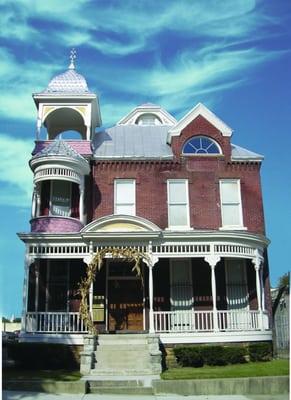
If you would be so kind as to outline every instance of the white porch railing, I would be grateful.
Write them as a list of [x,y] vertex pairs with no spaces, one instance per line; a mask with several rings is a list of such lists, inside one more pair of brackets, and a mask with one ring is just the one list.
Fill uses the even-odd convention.
[[30,312],[26,314],[25,325],[25,332],[44,333],[78,333],[87,332],[85,325],[78,312]]
[[[214,311],[154,311],[154,324],[155,332],[159,333],[182,332],[205,332],[214,331]],[[258,311],[240,311],[224,310],[216,312],[217,318],[217,329],[220,331],[254,331],[264,329],[269,329],[268,322],[268,316],[266,312],[262,314]]]

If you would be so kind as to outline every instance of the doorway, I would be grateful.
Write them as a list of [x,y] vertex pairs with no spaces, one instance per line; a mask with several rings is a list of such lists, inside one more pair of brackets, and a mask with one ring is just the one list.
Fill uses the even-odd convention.
[[133,264],[129,262],[110,260],[107,265],[107,295],[108,303],[107,322],[108,330],[111,332],[136,332],[143,331],[144,327],[144,290],[141,279],[132,271]]

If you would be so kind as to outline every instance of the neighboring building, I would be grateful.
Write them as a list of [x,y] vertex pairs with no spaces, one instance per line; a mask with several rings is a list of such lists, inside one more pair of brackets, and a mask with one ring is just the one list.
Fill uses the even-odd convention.
[[273,306],[273,314],[274,344],[274,349],[275,353],[279,356],[284,356],[289,357],[290,341],[290,324],[289,320],[290,312],[290,303],[289,286],[283,286],[285,287],[271,289],[271,293]]
[[[88,302],[93,318],[100,332],[156,332],[164,344],[178,343],[241,342],[272,340],[272,332],[270,328],[271,307],[268,266],[266,260],[266,250],[269,242],[265,234],[260,175],[262,156],[231,143],[232,129],[202,104],[197,105],[178,121],[160,106],[147,103],[137,107],[109,129],[101,129],[101,114],[97,96],[88,89],[86,81],[71,64],[66,72],[53,78],[45,91],[33,95],[37,110],[37,138],[30,164],[34,177],[34,188],[32,206],[31,232],[18,234],[26,246],[25,264],[24,305],[21,340],[81,344],[86,329],[78,313],[80,301],[78,285],[86,270],[86,265],[100,248],[109,246],[117,248],[130,247],[146,253],[150,261],[143,265],[143,282],[131,271],[132,265],[128,262],[107,257],[91,288]],[[67,131],[79,132],[80,140],[60,139],[60,134]],[[44,127],[48,133],[43,138]]]

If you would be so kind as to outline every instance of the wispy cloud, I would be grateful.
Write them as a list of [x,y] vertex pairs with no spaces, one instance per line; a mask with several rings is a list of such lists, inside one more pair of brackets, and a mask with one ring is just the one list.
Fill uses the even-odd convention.
[[[255,0],[237,0],[234,8],[232,0],[187,1],[159,2],[152,0],[97,1],[85,0],[66,1],[52,0],[48,2],[27,0],[0,0],[3,18],[0,28],[0,35],[10,43],[21,43],[32,56],[23,58],[23,54],[0,48],[0,89],[3,94],[0,98],[0,115],[13,119],[34,120],[36,114],[30,93],[44,89],[54,74],[64,71],[67,66],[60,57],[64,47],[81,46],[91,63],[81,60],[77,65],[87,63],[83,72],[87,79],[90,88],[95,87],[101,94],[102,113],[104,123],[117,121],[125,110],[129,110],[135,102],[139,103],[148,100],[159,103],[173,112],[193,106],[193,97],[232,88],[245,81],[254,67],[282,55],[280,51],[264,50],[253,43],[254,38],[264,34],[260,29],[265,24],[272,24],[272,16],[266,17]],[[169,44],[167,38],[174,34],[176,42]],[[11,25],[16,26],[12,33]],[[102,101],[103,92],[106,100]]]
[[18,60],[12,52],[4,48],[0,49],[0,88],[2,95],[0,98],[0,116],[4,116],[8,118],[23,120],[35,120],[36,116],[36,110],[31,95],[33,93],[44,89],[47,85],[52,76],[58,68],[62,68],[56,63],[52,64],[28,60],[24,62]]
[[28,166],[28,162],[31,157],[32,144],[31,140],[25,140],[13,137],[9,135],[1,133],[0,136],[0,148],[4,150],[1,152],[0,173],[0,182],[1,186],[0,197],[0,204],[2,205],[15,206],[24,208],[30,207],[32,188],[32,174]]
[[[257,8],[255,0],[236,0],[234,7],[233,0],[220,1],[216,0],[198,0],[191,2],[187,0],[168,2],[158,2],[154,0],[125,0],[121,2],[78,0],[72,2],[55,0],[46,1],[15,0],[12,5],[10,1],[0,0],[3,6],[0,34],[2,37],[18,39],[23,42],[29,42],[37,37],[45,43],[58,38],[62,40],[65,46],[75,45],[90,47],[106,54],[120,55],[131,54],[155,47],[155,37],[162,33],[169,32],[178,32],[182,36],[191,38],[206,37],[229,39],[242,38],[259,27],[266,23],[262,8]],[[38,31],[31,21],[39,20],[39,27]],[[54,24],[49,30],[49,23]],[[271,16],[267,23],[271,24]],[[12,24],[16,28],[11,30]]]

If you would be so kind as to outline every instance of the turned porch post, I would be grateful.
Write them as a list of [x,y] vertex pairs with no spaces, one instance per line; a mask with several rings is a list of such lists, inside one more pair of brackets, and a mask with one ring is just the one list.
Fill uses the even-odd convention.
[[155,333],[153,307],[153,272],[152,272],[154,265],[159,261],[158,257],[152,255],[152,242],[149,242],[149,253],[148,251],[149,256],[149,260],[144,260],[147,265],[149,269],[149,333]]
[[210,265],[211,271],[211,287],[213,303],[213,327],[214,331],[218,331],[219,329],[218,323],[217,306],[216,284],[215,270],[216,264],[220,261],[220,257],[214,254],[214,246],[210,246],[213,248],[211,250],[212,254],[207,256],[204,258],[206,262]]
[[256,249],[255,256],[252,260],[253,265],[254,265],[256,276],[256,288],[257,300],[259,315],[259,322],[258,320],[259,327],[262,331],[264,329],[263,324],[262,302],[261,282],[260,274],[261,264],[263,259],[260,255],[258,249]]
[[26,330],[26,317],[28,300],[28,296],[29,276],[29,268],[34,259],[28,254],[29,248],[30,247],[26,246],[26,250],[24,266],[24,274],[23,295],[22,315],[21,324],[21,332],[25,332]]
[[[89,248],[89,255],[83,258],[83,262],[89,266],[93,259],[93,253],[94,255],[93,247],[93,243],[94,242],[90,241]],[[92,319],[93,321],[93,282],[92,282],[89,289],[89,311]]]
[[79,201],[79,217],[81,222],[85,225],[86,221],[85,222],[84,207],[84,176],[81,176],[81,178],[79,186],[79,194],[80,192]]
[[38,312],[39,294],[39,266],[40,262],[38,258],[35,263],[35,312]]

